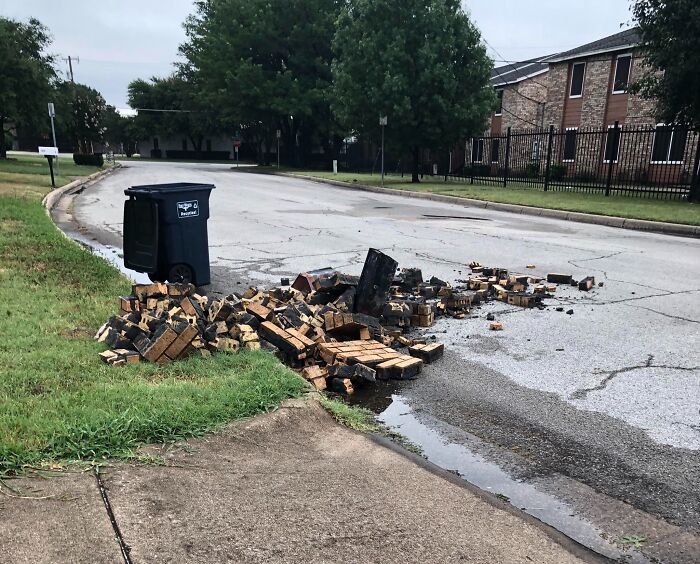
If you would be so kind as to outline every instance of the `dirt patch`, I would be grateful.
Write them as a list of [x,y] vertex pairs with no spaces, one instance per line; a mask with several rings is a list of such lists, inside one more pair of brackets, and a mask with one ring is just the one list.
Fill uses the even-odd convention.
[[94,332],[89,330],[88,328],[80,327],[75,327],[77,328],[65,329],[60,332],[61,337],[72,339],[80,339],[89,338],[93,336]]

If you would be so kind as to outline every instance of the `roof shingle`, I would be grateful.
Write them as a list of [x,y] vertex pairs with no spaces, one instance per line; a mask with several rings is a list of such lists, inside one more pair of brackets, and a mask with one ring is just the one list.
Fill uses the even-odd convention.
[[639,44],[641,40],[641,34],[638,27],[634,27],[598,40],[589,43],[555,55],[546,60],[550,62],[558,62],[586,56],[597,53],[602,53],[621,49]]

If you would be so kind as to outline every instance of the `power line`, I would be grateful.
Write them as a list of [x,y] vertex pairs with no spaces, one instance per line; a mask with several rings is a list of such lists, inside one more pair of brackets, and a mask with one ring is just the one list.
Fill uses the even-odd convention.
[[501,110],[522,121],[537,128],[541,128],[541,125],[524,118],[510,111],[506,108],[502,106]]
[[[503,55],[498,52],[484,37],[484,43],[491,48],[494,53],[503,59],[504,59]],[[532,82],[544,88],[548,88],[549,87],[531,78]],[[517,72],[521,70],[512,64],[508,64]],[[542,61],[530,60],[525,62],[536,63]],[[497,69],[494,69],[497,74],[502,78],[504,78],[498,71]]]
[[169,109],[165,109],[143,108],[131,108],[138,112],[142,111],[147,112],[157,112],[180,113],[202,113],[200,112],[191,110]]

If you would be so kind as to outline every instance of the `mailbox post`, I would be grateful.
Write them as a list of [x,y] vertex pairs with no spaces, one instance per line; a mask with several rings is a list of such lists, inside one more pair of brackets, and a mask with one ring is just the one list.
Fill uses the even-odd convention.
[[[55,187],[55,183],[53,165],[53,159],[58,156],[58,147],[45,147],[39,146],[38,148],[39,154],[46,157],[48,161],[50,171],[52,187],[56,188]],[[57,171],[58,173],[58,166]]]

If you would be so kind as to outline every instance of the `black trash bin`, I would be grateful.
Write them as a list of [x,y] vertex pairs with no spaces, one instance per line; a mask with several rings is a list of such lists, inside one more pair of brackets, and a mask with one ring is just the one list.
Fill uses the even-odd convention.
[[163,184],[134,186],[124,191],[129,198],[124,204],[124,227],[123,242],[125,267],[148,274],[152,280],[176,282],[191,282],[198,286],[210,284],[207,223],[209,216],[209,195],[214,186],[210,184],[182,183]]

